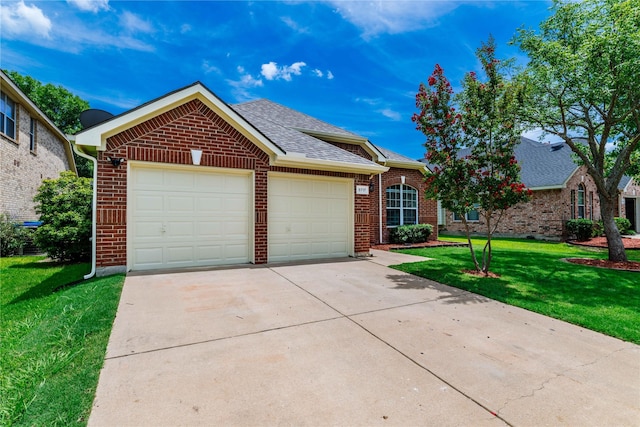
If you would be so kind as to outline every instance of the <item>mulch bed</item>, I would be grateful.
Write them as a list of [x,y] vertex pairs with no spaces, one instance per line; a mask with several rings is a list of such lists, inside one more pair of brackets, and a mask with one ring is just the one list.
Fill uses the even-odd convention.
[[571,263],[590,266],[595,267],[612,269],[619,270],[636,272],[640,272],[640,262],[629,261],[625,262],[616,262],[607,260],[599,259],[575,258],[567,258],[566,261]]
[[[571,263],[596,267],[635,272],[640,272],[640,262],[629,261],[625,262],[617,262],[600,259],[576,258],[570,258],[565,260]],[[568,243],[579,246],[606,248],[608,247],[606,237],[596,237],[586,241],[568,241]],[[640,239],[634,238],[627,238],[623,237],[622,241],[626,250],[640,250]]]
[[432,247],[455,246],[463,246],[465,247],[469,245],[466,243],[448,242],[435,240],[431,240],[426,242],[421,243],[409,244],[392,244],[376,245],[371,247],[371,249],[383,250],[385,251],[403,249],[410,249]]
[[[586,241],[580,241],[572,240],[568,241],[568,243],[581,246],[595,247],[604,248],[608,248],[606,237],[596,237]],[[622,239],[625,249],[640,249],[640,239],[634,238],[623,237]]]

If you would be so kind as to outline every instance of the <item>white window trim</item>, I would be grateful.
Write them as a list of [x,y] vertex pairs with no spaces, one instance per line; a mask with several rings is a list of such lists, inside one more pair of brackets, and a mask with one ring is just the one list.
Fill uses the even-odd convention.
[[[385,208],[386,222],[388,222],[388,213],[389,209],[398,209],[400,213],[399,225],[390,225],[386,224],[386,227],[390,229],[398,227],[404,225],[414,225],[419,224],[419,205],[418,190],[410,185],[404,184],[397,184],[388,186],[385,190],[385,196],[389,188],[396,187],[400,187],[400,206],[396,208],[390,208],[388,205],[388,198],[385,199]],[[403,196],[405,187],[412,190],[416,192],[416,204],[415,208],[407,208],[403,207]],[[416,223],[406,224],[404,222],[404,211],[410,209],[415,210],[416,214]]]

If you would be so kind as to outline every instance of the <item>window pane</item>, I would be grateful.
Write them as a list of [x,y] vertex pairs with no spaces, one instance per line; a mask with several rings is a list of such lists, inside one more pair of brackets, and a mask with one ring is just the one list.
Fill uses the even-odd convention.
[[387,204],[387,208],[399,208],[400,206],[400,190],[399,186],[392,186],[387,188],[386,193]]
[[398,209],[387,209],[387,226],[396,226],[400,225],[400,210]]
[[453,216],[455,221],[461,221],[462,219],[462,218],[458,213],[454,213]]
[[7,120],[5,134],[11,138],[15,138],[15,122],[11,119],[7,118]]
[[403,214],[403,225],[416,224],[417,224],[417,211],[414,209],[404,209]]
[[477,210],[471,210],[467,215],[467,220],[472,221],[478,221],[479,219],[479,214]]
[[403,191],[403,207],[413,207],[413,208],[417,207],[417,190],[413,189],[414,188],[404,186]]

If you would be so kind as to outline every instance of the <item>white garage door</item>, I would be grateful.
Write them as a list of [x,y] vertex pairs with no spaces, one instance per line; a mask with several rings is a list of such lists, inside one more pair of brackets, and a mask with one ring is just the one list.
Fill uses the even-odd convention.
[[129,207],[130,211],[128,228],[129,252],[129,267],[134,270],[248,263],[250,259],[251,219],[251,174],[247,172],[238,173],[224,170],[199,169],[169,169],[132,165],[129,180]]
[[352,254],[352,244],[353,228],[352,222],[353,202],[353,181],[348,179],[312,178],[300,175],[270,174],[268,184],[268,252],[269,262],[337,257],[344,257]]

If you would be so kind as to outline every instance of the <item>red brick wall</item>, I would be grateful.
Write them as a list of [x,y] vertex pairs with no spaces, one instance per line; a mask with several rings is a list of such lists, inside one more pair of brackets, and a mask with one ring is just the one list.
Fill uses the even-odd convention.
[[325,141],[335,146],[344,150],[352,153],[364,158],[368,160],[372,160],[372,156],[362,147],[358,145],[346,143],[342,143],[330,141]]
[[[429,239],[437,240],[437,202],[432,200],[426,200],[424,197],[426,186],[424,182],[424,177],[421,171],[408,169],[396,168],[390,168],[389,171],[382,174],[382,187],[379,189],[379,177],[375,175],[372,179],[373,184],[373,191],[370,192],[371,213],[370,240],[371,244],[385,243],[389,243],[389,227],[386,226],[386,187],[402,184],[401,177],[405,175],[405,184],[417,189],[418,191],[418,219],[419,223],[425,223],[433,225],[434,231]],[[379,193],[380,190],[382,193],[382,241],[380,241]]]
[[[564,189],[542,190],[533,191],[533,197],[529,202],[520,204],[510,208],[502,219],[496,231],[496,235],[520,237],[534,237],[540,239],[559,239],[566,238],[565,222],[572,218],[571,209],[571,190],[577,190],[580,183],[585,185],[585,213],[587,218],[600,219],[600,205],[596,187],[592,179],[586,172],[586,167],[581,167],[569,180]],[[452,213],[448,212],[444,229],[457,233],[464,233],[464,227],[460,221],[454,221]],[[473,233],[481,233],[486,234],[486,224],[482,216],[479,222],[470,222],[470,228]],[[593,206],[590,205],[590,195],[593,195]]]
[[[271,171],[351,178],[358,184],[368,184],[368,176],[353,174],[303,170],[290,168],[270,167],[268,156],[225,121],[198,100],[194,100],[107,139],[106,152],[100,152],[98,158],[97,265],[101,267],[126,265],[127,173],[126,163],[116,168],[108,161],[107,157],[162,163],[192,165],[190,149],[202,150],[201,166],[250,169],[255,171],[255,263],[267,263],[267,172]],[[354,249],[356,253],[367,252],[369,248],[369,197],[355,195],[354,226],[355,230]]]

